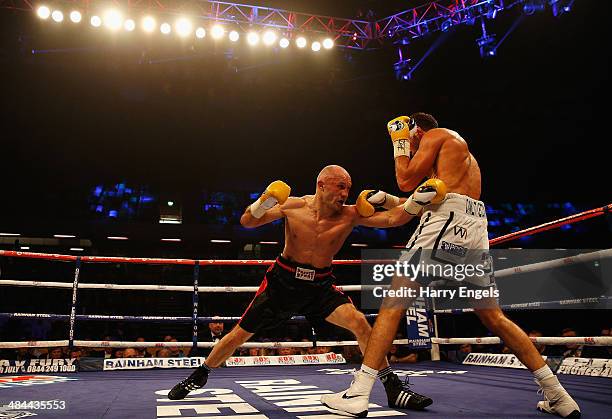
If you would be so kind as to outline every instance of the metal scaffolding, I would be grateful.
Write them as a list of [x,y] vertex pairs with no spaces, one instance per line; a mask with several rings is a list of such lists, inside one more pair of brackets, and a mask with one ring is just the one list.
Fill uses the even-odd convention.
[[[445,31],[454,26],[465,24],[474,24],[477,19],[494,19],[498,13],[520,5],[526,14],[549,7],[553,12],[570,8],[573,1],[567,0],[517,0],[510,2],[502,0],[453,0],[433,1],[375,21],[371,21],[303,13],[274,8],[217,1],[197,0],[190,2],[174,0],[115,0],[109,2],[98,0],[58,0],[54,4],[78,9],[83,12],[90,13],[112,5],[128,12],[142,13],[147,12],[175,15],[189,15],[200,19],[221,22],[243,30],[259,27],[275,28],[283,32],[285,36],[294,37],[300,34],[314,34],[330,36],[334,39],[336,46],[360,50],[378,48],[387,40],[404,43],[438,31]],[[40,3],[27,0],[0,0],[0,8],[24,11],[31,11]]]

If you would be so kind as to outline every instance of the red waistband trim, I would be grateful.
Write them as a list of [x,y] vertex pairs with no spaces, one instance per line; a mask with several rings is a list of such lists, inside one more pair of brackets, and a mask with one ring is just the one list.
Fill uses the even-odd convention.
[[[297,269],[294,267],[287,265],[279,260],[280,259],[276,259],[276,264],[285,270],[289,271],[290,272],[295,273]],[[331,275],[332,271],[330,269],[329,271],[321,273],[315,273],[315,278],[323,278]],[[310,268],[302,268],[304,269],[308,269],[313,270]]]

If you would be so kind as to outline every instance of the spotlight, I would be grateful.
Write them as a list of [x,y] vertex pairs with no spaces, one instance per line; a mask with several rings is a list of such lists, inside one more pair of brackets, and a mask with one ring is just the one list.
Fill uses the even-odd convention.
[[102,23],[102,19],[99,16],[95,15],[93,16],[92,16],[90,20],[90,24],[94,27],[100,27]]
[[197,38],[201,39],[205,37],[206,33],[205,29],[201,27],[198,27],[195,32]]
[[277,36],[273,31],[266,31],[263,36],[263,40],[264,44],[269,46],[275,43]]
[[569,13],[571,10],[571,6],[573,2],[568,0],[549,0],[549,1],[552,11],[554,17],[558,17],[563,14],[565,13]]
[[307,42],[305,38],[303,37],[298,37],[296,40],[296,45],[300,48],[304,48],[306,46]]
[[179,36],[184,37],[188,37],[192,30],[192,25],[190,21],[185,18],[181,18],[177,20],[175,27],[177,32]]
[[229,33],[229,37],[230,41],[234,42],[238,41],[238,40],[240,36],[238,32],[234,30],[233,30]]
[[496,40],[494,35],[486,35],[481,38],[477,39],[477,44],[479,48],[480,54],[482,58],[487,58],[492,57],[496,55],[496,50],[495,48],[496,44]]
[[312,43],[311,47],[312,51],[318,52],[321,48],[321,43],[317,41],[316,41]]
[[37,10],[37,14],[39,18],[44,19],[48,19],[51,14],[50,9],[46,6],[40,6]]
[[104,23],[109,29],[114,30],[120,29],[122,27],[123,19],[121,14],[118,10],[112,9],[105,13],[104,18]]
[[523,13],[526,15],[532,15],[536,12],[544,11],[545,7],[545,1],[547,0],[527,0],[523,6]]
[[496,40],[494,34],[489,34],[487,31],[484,19],[481,21],[482,37],[476,40],[479,50],[479,51],[482,58],[488,58],[492,57],[496,55]]
[[64,17],[62,12],[58,10],[56,10],[52,12],[51,16],[54,21],[58,23],[62,22]]
[[171,28],[170,24],[166,23],[162,23],[160,27],[160,30],[162,34],[166,35],[170,33],[171,32]]
[[334,41],[330,38],[326,38],[323,42],[323,46],[325,49],[329,49],[333,48],[334,44]]
[[135,28],[135,24],[134,20],[130,19],[126,19],[124,23],[124,29],[129,32],[133,31]]
[[143,19],[142,24],[143,30],[150,33],[154,31],[156,26],[156,23],[154,18],[150,16],[148,16]]
[[215,39],[219,39],[223,37],[224,33],[224,29],[221,25],[215,24],[211,29],[211,36]]
[[452,20],[449,18],[442,22],[441,26],[441,30],[444,32],[448,32],[448,31],[452,26]]
[[70,19],[73,23],[77,23],[81,22],[82,18],[82,16],[80,12],[75,10],[70,13]]
[[283,37],[283,38],[280,39],[279,44],[282,49],[283,47],[283,49],[288,47],[290,43],[288,39]]
[[253,46],[258,44],[259,42],[259,36],[258,34],[254,32],[251,32],[247,34],[247,42],[251,45]]

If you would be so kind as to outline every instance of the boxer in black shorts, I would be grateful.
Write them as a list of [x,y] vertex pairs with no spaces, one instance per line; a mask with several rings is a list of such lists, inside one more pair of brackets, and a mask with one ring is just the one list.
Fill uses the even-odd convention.
[[280,256],[268,270],[258,291],[239,322],[239,326],[247,332],[254,333],[281,325],[295,315],[303,315],[312,323],[326,319],[339,307],[345,304],[353,304],[350,299],[334,286],[334,278],[331,267],[319,269],[309,265],[299,264]]
[[[332,165],[324,168],[317,177],[316,194],[299,197],[290,197],[290,187],[281,181],[272,182],[258,200],[247,208],[241,219],[241,224],[247,228],[254,228],[282,218],[285,218],[285,242],[282,254],[268,270],[259,290],[238,324],[216,344],[203,365],[199,367],[186,379],[175,385],[168,395],[169,399],[176,400],[185,398],[189,392],[205,385],[211,368],[219,367],[236,349],[259,331],[280,325],[295,315],[305,315],[310,321],[323,320],[351,331],[356,337],[362,352],[366,348],[371,328],[364,315],[355,308],[350,299],[334,287],[334,278],[331,267],[334,255],[338,252],[355,226],[361,225],[370,227],[385,228],[403,225],[417,214],[427,196],[417,196],[417,191],[407,201],[381,191],[362,191],[354,205],[345,205],[351,185],[351,178],[347,171],[339,166]],[[432,403],[431,399],[413,392],[390,369],[386,359],[381,363],[379,377],[386,390],[390,407],[422,409]],[[378,206],[388,211],[375,212]]]

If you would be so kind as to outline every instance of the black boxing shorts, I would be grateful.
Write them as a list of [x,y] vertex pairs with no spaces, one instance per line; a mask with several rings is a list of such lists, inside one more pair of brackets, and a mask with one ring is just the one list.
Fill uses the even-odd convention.
[[299,264],[279,256],[274,263],[267,271],[258,291],[243,315],[239,323],[240,327],[251,333],[273,328],[281,325],[296,315],[303,315],[311,322],[321,321],[327,317],[339,306],[352,302],[348,297],[334,286],[335,278],[330,267],[320,269],[307,265]]

